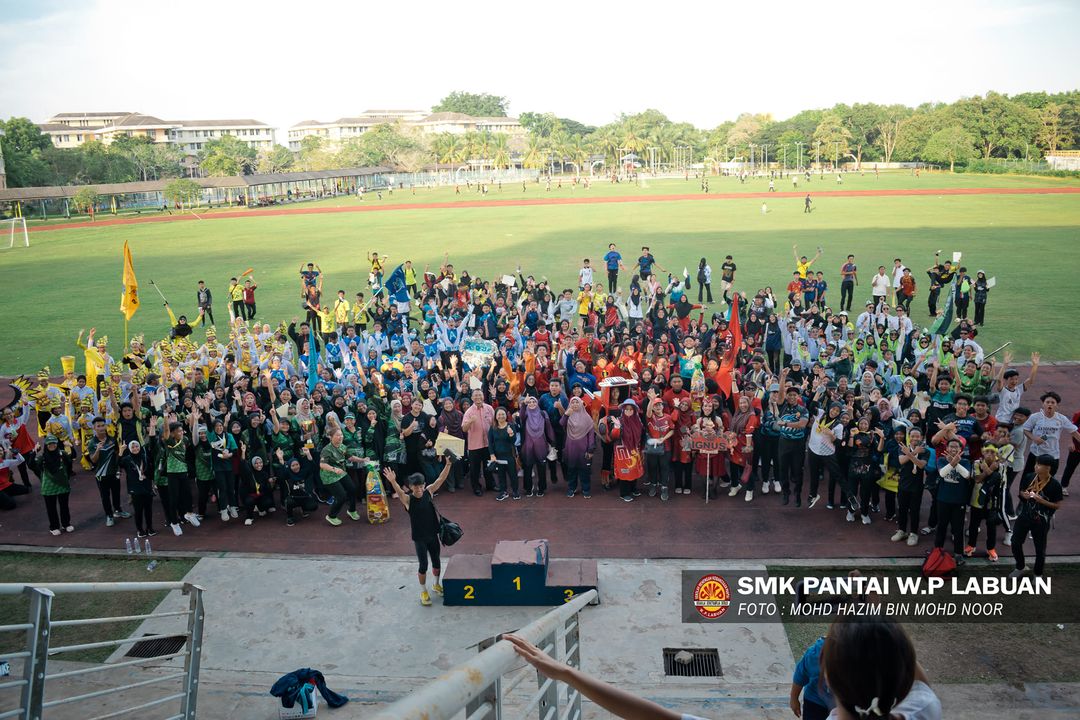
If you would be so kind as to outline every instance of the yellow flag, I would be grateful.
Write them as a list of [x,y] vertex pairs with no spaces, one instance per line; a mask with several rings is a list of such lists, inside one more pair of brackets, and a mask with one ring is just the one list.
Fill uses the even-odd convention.
[[130,320],[139,307],[138,286],[133,266],[131,253],[126,240],[122,251],[124,256],[123,273],[123,290],[120,308],[126,319]]

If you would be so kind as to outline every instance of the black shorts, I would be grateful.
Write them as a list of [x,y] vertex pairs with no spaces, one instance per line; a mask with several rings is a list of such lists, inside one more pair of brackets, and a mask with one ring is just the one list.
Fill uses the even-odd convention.
[[418,574],[426,574],[428,569],[428,558],[430,554],[432,568],[436,571],[441,570],[440,555],[441,546],[438,538],[430,538],[421,540],[414,540],[414,544],[419,564]]

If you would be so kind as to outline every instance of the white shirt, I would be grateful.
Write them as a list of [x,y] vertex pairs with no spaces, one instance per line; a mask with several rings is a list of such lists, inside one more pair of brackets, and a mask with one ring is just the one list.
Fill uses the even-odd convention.
[[999,405],[995,417],[999,423],[1011,423],[1013,413],[1020,405],[1024,391],[1023,382],[1017,384],[1016,389],[1009,389],[1008,385],[1003,385],[999,393]]
[[593,284],[593,271],[591,267],[582,267],[579,272],[579,286],[583,288],[585,284]]
[[[817,414],[810,428],[810,435],[808,441],[808,448],[817,456],[830,456],[835,454],[836,450],[834,442],[841,442],[843,435],[843,427],[838,419],[822,421],[827,412],[822,408]],[[831,440],[821,432],[822,426],[831,429],[835,436],[835,440]],[[835,424],[835,427],[829,428],[830,424]]]
[[[884,714],[900,717],[904,720],[942,720],[942,710],[940,701],[932,689],[922,681],[916,680],[913,684],[906,697]],[[831,719],[839,717],[837,709],[833,708],[827,718]],[[868,717],[878,717],[872,714]]]
[[899,287],[903,272],[906,268],[901,264],[898,268],[894,267],[892,282],[893,286]]
[[887,294],[887,290],[891,284],[888,276],[884,274],[877,274],[872,279],[872,294],[876,297],[883,297]]
[[1047,417],[1044,411],[1040,410],[1027,419],[1022,428],[1032,434],[1035,438],[1046,437],[1041,444],[1029,443],[1029,452],[1034,455],[1046,454],[1060,460],[1060,437],[1063,430],[1071,434],[1077,431],[1077,426],[1072,423],[1068,417],[1059,412],[1055,412],[1053,416]]

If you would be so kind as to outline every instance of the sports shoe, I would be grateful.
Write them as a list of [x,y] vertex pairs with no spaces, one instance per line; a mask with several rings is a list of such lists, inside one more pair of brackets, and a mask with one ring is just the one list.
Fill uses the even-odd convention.
[[854,522],[855,518],[855,517],[854,513],[849,510],[846,514],[846,521],[849,522]]
[[682,493],[687,495],[691,494],[691,490],[689,487],[685,487],[684,489],[683,487]]
[[768,494],[770,491],[770,485],[768,481],[767,481],[763,483],[762,492],[761,490],[762,494]]
[[1069,495],[1069,493],[1068,488],[1062,488],[1062,492],[1063,496],[1068,497]]
[[638,497],[641,496],[642,493],[640,491],[636,490],[635,489],[632,493],[633,498],[634,497]]
[[621,498],[623,501],[628,503],[633,501],[633,497],[631,496],[626,496]]
[[964,557],[969,558],[973,556],[975,548],[969,545],[964,547],[963,553]]
[[170,525],[170,526],[175,536],[180,536],[184,533],[178,523],[174,523]]
[[129,519],[132,517],[130,513],[122,510],[120,510],[113,514],[117,517],[123,519]]
[[253,518],[247,518],[243,521],[245,526],[252,526],[254,521]]
[[238,508],[234,506],[229,506],[228,510],[230,517],[234,519],[238,518]]
[[105,523],[107,527],[113,527],[115,524],[115,520],[113,516],[108,516],[106,517],[106,521]]
[[146,533],[141,531],[140,531],[136,533],[136,537],[141,539],[144,538],[148,537]]
[[327,514],[326,518],[329,524],[336,527],[341,525],[342,521],[338,518],[333,517]]
[[295,518],[291,517],[287,517],[286,525],[290,527],[294,526],[296,522]]
[[907,531],[898,530],[891,536],[890,540],[893,542],[898,542],[906,539],[908,535]]
[[589,493],[583,493],[582,497],[585,499],[589,499],[591,498],[591,494]]
[[514,492],[516,493],[513,493],[512,498],[514,500],[520,500],[522,496],[518,492]]
[[922,535],[927,535],[931,534],[934,530],[935,529],[928,526],[927,527],[923,527],[920,531],[921,536]]
[[432,602],[429,594],[426,589],[421,592],[420,597],[420,604],[423,606],[431,606]]
[[433,584],[432,590],[436,593],[441,596],[445,593],[442,585],[437,582]]
[[782,491],[781,484],[778,480],[774,480],[773,483],[773,491],[777,493],[781,492]]
[[545,492],[541,491],[536,493],[536,497],[539,498],[543,497],[545,496]]
[[828,510],[832,510],[836,508],[835,507],[834,504],[830,503],[828,503],[827,502],[826,507]]
[[220,513],[221,520],[224,522],[228,521],[230,517],[228,509],[222,509]]
[[747,503],[748,502],[752,501],[754,492],[752,489],[748,489],[745,494],[744,499]]
[[657,493],[657,485],[654,483],[647,484],[649,497],[655,497]]
[[568,490],[566,493],[566,497],[571,498],[575,496],[576,495],[576,491]]
[[871,524],[871,519],[869,515],[863,515],[861,521],[862,519],[862,524],[867,525]]
[[718,488],[727,488],[731,486],[730,482],[727,478],[723,478],[718,484]]
[[813,508],[820,500],[820,496],[815,494],[808,498],[807,507],[809,509]]
[[909,533],[906,542],[907,546],[913,547],[917,545],[919,541],[919,536],[915,533]]
[[995,549],[988,549],[987,554],[988,554],[988,558],[990,562],[994,563],[998,562],[999,558],[998,554]]
[[735,497],[739,492],[741,488],[737,485],[731,487],[728,494],[729,497]]
[[1031,569],[1026,567],[1021,569],[1015,569],[1009,573],[1008,577],[1013,578],[1021,577],[1026,575],[1031,574]]
[[146,533],[147,537],[153,537],[157,535],[157,531],[151,528],[152,529],[148,529]]
[[500,502],[504,501],[509,498],[509,494],[505,491],[500,493],[500,494],[496,496],[495,500]]
[[530,490],[527,495],[527,497],[531,498],[536,497],[536,493],[534,490]]
[[665,502],[668,501],[669,496],[667,488],[661,488],[660,495],[661,500]]
[[347,511],[346,513],[349,518],[354,521],[359,521],[360,517],[359,513],[355,511]]
[[201,523],[198,516],[193,513],[188,513],[183,517],[194,527],[199,527]]
[[966,565],[966,560],[961,552],[961,554],[954,554],[954,560],[959,568],[961,566]]
[[1011,546],[1012,536],[1012,532],[1010,531],[1005,533],[1003,540],[1003,544],[1007,546]]
[[51,529],[50,532],[53,536],[57,536],[61,535],[61,530],[59,529]]

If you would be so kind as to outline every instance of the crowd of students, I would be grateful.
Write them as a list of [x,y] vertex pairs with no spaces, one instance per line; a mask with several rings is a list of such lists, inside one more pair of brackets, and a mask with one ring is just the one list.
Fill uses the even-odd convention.
[[[558,288],[536,273],[479,278],[449,262],[421,272],[406,261],[388,275],[387,256],[372,252],[368,287],[350,300],[345,289],[323,295],[324,273],[313,262],[299,268],[299,296],[305,315],[274,327],[259,323],[232,288],[228,331],[207,327],[202,342],[192,328],[212,316],[212,296],[200,281],[196,322],[176,318],[166,338],[147,344],[139,336],[119,352],[92,330],[82,350],[86,371],[77,375],[73,356],[64,358],[64,380],[55,383],[44,368],[36,383],[19,380],[20,398],[3,411],[0,507],[11,509],[31,485],[27,469],[39,476],[51,533],[73,532],[67,501],[78,464],[94,476],[108,526],[133,514],[138,535],[154,535],[161,517],[175,535],[205,523],[212,506],[222,522],[253,523],[277,511],[290,526],[327,503],[326,521],[359,520],[368,468],[390,469],[404,479],[419,473],[433,483],[443,467],[435,449],[441,433],[464,441],[465,451],[451,466],[444,489],[533,503],[562,482],[561,493],[589,500],[597,490],[617,491],[623,502],[707,492],[797,508],[834,508],[848,522],[887,523],[893,540],[913,546],[932,533],[936,547],[951,539],[956,557],[972,556],[982,533],[988,559],[996,562],[998,529],[1012,545],[1018,571],[1026,571],[1022,537],[1033,534],[1040,573],[1047,533],[1080,456],[1076,423],[1058,412],[1059,395],[1024,398],[1040,362],[1036,353],[1024,380],[1008,352],[994,355],[977,340],[989,289],[985,274],[933,258],[925,323],[914,319],[915,281],[901,259],[877,268],[863,312],[850,317],[860,271],[852,254],[839,269],[840,294],[835,301],[817,261],[794,252],[795,268],[786,295],[740,286],[733,256],[723,261],[715,306],[712,268],[705,257],[681,277],[668,274],[646,246],[635,261],[625,261],[614,242],[603,257],[605,277],[594,279],[592,262],[583,262],[576,287]],[[1060,447],[1061,432],[1072,433],[1072,451]],[[1058,463],[1068,454],[1059,483]]]

